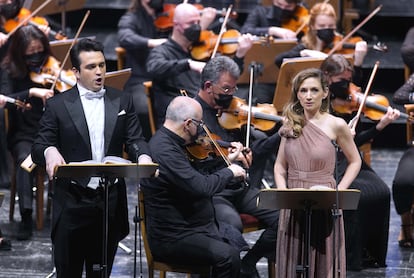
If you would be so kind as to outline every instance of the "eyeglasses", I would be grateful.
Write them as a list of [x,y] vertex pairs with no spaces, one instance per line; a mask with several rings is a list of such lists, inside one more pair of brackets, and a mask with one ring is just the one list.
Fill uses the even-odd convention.
[[192,118],[191,121],[193,122],[198,126],[203,127],[204,123],[202,120],[197,120]]
[[232,88],[223,88],[217,85],[213,84],[214,87],[215,85],[215,87],[220,89],[224,94],[230,94],[234,93],[238,91],[238,87],[236,86]]

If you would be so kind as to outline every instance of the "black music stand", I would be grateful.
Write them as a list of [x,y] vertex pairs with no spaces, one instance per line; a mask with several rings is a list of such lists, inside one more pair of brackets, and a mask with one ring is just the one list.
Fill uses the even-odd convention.
[[99,185],[103,187],[104,193],[103,235],[103,243],[102,248],[103,252],[102,263],[97,270],[101,271],[101,277],[107,278],[107,263],[108,217],[108,203],[109,195],[108,186],[110,178],[127,178],[125,177],[140,179],[140,178],[149,177],[154,174],[158,166],[157,164],[139,164],[135,163],[111,164],[94,164],[72,163],[70,164],[62,165],[58,167],[55,173],[55,178],[74,178],[97,177],[101,178]]
[[257,200],[258,207],[272,209],[290,209],[305,210],[305,237],[304,252],[305,256],[302,265],[297,267],[297,272],[302,272],[305,277],[309,277],[309,264],[311,257],[311,248],[310,244],[311,234],[311,216],[312,210],[327,210],[332,209],[355,210],[358,206],[361,191],[352,189],[344,190],[325,190],[291,189],[264,189],[259,192]]

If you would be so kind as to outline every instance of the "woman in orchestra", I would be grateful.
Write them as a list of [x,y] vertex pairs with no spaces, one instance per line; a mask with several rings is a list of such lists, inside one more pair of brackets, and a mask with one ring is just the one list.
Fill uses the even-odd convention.
[[299,0],[273,0],[271,6],[262,6],[258,5],[252,12],[250,12],[243,25],[241,31],[243,33],[248,33],[260,36],[271,36],[284,39],[296,39],[298,30],[305,21],[308,15],[308,10],[299,3],[303,2]]
[[[322,2],[314,5],[309,12],[308,32],[303,36],[300,43],[290,50],[279,54],[275,59],[275,63],[279,68],[282,64],[284,59],[288,58],[305,57],[320,57],[324,58],[327,57],[333,43],[342,39],[342,36],[336,32],[337,20],[336,12],[331,4]],[[355,68],[361,67],[364,59],[367,53],[367,43],[362,40],[355,43],[355,50],[351,50],[353,57]]]
[[[352,210],[344,211],[345,234],[346,239],[347,268],[350,270],[358,270],[369,267],[385,267],[386,265],[390,212],[390,191],[387,185],[374,171],[367,163],[363,160],[361,169],[349,188],[353,189],[357,189],[361,191],[360,200],[357,210]],[[333,54],[324,60],[321,65],[321,69],[327,77],[329,84],[331,103],[339,99],[346,99],[352,93],[350,85],[353,78],[354,69],[349,61],[344,55],[338,54]],[[359,147],[364,144],[370,142],[387,126],[400,116],[399,110],[388,107],[388,109],[377,123],[370,128],[365,130],[358,130],[354,136],[355,144]],[[344,175],[347,163],[342,151],[338,150],[337,155],[337,166],[338,180]],[[351,120],[353,115],[338,114],[333,110],[333,114],[341,117],[347,121]]]
[[53,91],[31,81],[31,73],[39,71],[51,55],[49,41],[45,34],[35,26],[31,25],[26,25],[18,29],[10,38],[10,46],[6,55],[1,65],[1,76],[0,91],[7,96],[30,103],[31,109],[27,110],[14,107],[8,104],[9,112],[9,130],[7,135],[8,143],[8,147],[14,160],[16,172],[16,183],[19,200],[19,205],[22,222],[18,225],[17,239],[22,240],[26,240],[30,238],[32,234],[32,222],[33,176],[20,167],[21,162],[30,154],[32,144],[35,136],[38,130],[38,122],[42,114],[45,101],[54,95]]
[[[400,160],[394,177],[392,189],[393,198],[396,211],[401,218],[401,226],[398,241],[399,246],[403,248],[414,248],[414,211],[412,207],[414,203],[414,177],[413,173],[414,159],[414,148],[410,146],[404,153]],[[403,104],[414,104],[414,98],[414,27],[412,27],[408,30],[401,48],[401,55],[405,64],[409,67],[411,74],[402,86],[394,93],[393,98],[394,103]]]

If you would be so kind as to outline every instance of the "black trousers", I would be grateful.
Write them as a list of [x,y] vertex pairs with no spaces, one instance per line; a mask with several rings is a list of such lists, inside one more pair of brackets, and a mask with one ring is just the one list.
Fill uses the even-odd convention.
[[212,265],[212,277],[219,278],[230,278],[239,276],[240,262],[240,255],[238,250],[222,240],[210,237],[204,234],[194,234],[178,240],[173,243],[165,244],[152,244],[151,248],[154,258],[161,261],[167,261],[172,263],[196,265],[201,263],[202,261],[204,266],[208,264]]
[[[52,241],[54,245],[54,259],[57,272],[57,277],[74,278],[78,277],[81,278],[84,265],[86,270],[86,277],[101,277],[101,271],[93,271],[94,266],[100,267],[102,263],[103,245],[103,217],[104,197],[103,190],[99,189],[95,190],[71,184],[68,188],[65,205],[62,213],[56,225],[53,236]],[[109,198],[108,207],[109,211],[108,220],[108,225],[109,229],[108,233],[107,272],[109,277],[111,270],[118,244],[118,235],[115,222],[118,193],[116,185],[109,186]]]

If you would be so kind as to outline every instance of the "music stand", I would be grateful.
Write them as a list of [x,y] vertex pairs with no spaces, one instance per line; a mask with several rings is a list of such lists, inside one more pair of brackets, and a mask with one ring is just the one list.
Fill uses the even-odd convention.
[[103,243],[102,248],[103,252],[102,256],[102,265],[98,267],[101,272],[101,277],[107,278],[107,263],[108,217],[109,211],[108,207],[109,197],[108,184],[110,178],[134,178],[138,179],[146,177],[149,177],[154,174],[158,166],[157,164],[141,164],[133,163],[111,164],[94,164],[72,163],[57,167],[55,174],[55,178],[74,178],[97,177],[101,178],[99,185],[103,187],[104,193],[104,202],[103,225]]
[[[297,45],[297,40],[288,40],[276,39],[268,43],[255,42],[252,46],[247,52],[244,58],[244,65],[250,64],[253,62],[262,65],[262,74],[256,77],[257,82],[262,83],[276,83],[279,72],[279,68],[274,64],[274,58],[280,53],[287,51],[291,49]],[[244,70],[241,74],[238,80],[238,84],[248,84],[250,80],[249,70]]]
[[288,209],[305,210],[305,226],[304,261],[300,267],[299,265],[296,272],[302,272],[305,277],[309,277],[309,263],[311,259],[311,214],[312,210],[327,210],[334,209],[353,210],[357,209],[361,191],[352,189],[344,190],[319,190],[297,189],[286,189],[282,190],[278,189],[262,189],[259,193],[257,200],[257,207],[271,209]]
[[0,192],[0,206],[1,208],[4,199],[4,195],[6,194]]
[[[325,58],[303,57],[293,58],[285,59],[282,64],[280,68],[277,83],[274,94],[273,104],[277,111],[283,111],[284,106],[289,100],[291,96],[292,86],[292,81],[295,76],[301,71],[308,68],[319,68]],[[353,60],[351,56],[347,57],[353,65]]]
[[124,69],[110,72],[106,72],[105,77],[105,85],[115,88],[122,91],[126,82],[127,82],[132,73],[131,68],[128,68]]
[[[52,14],[61,13],[62,30],[65,32],[66,30],[66,12],[70,11],[79,10],[83,8],[85,4],[86,0],[55,0],[57,1],[53,1],[44,7],[37,15],[39,15],[39,16]],[[33,0],[31,5],[30,10],[34,10],[41,5],[45,1],[43,0]]]

